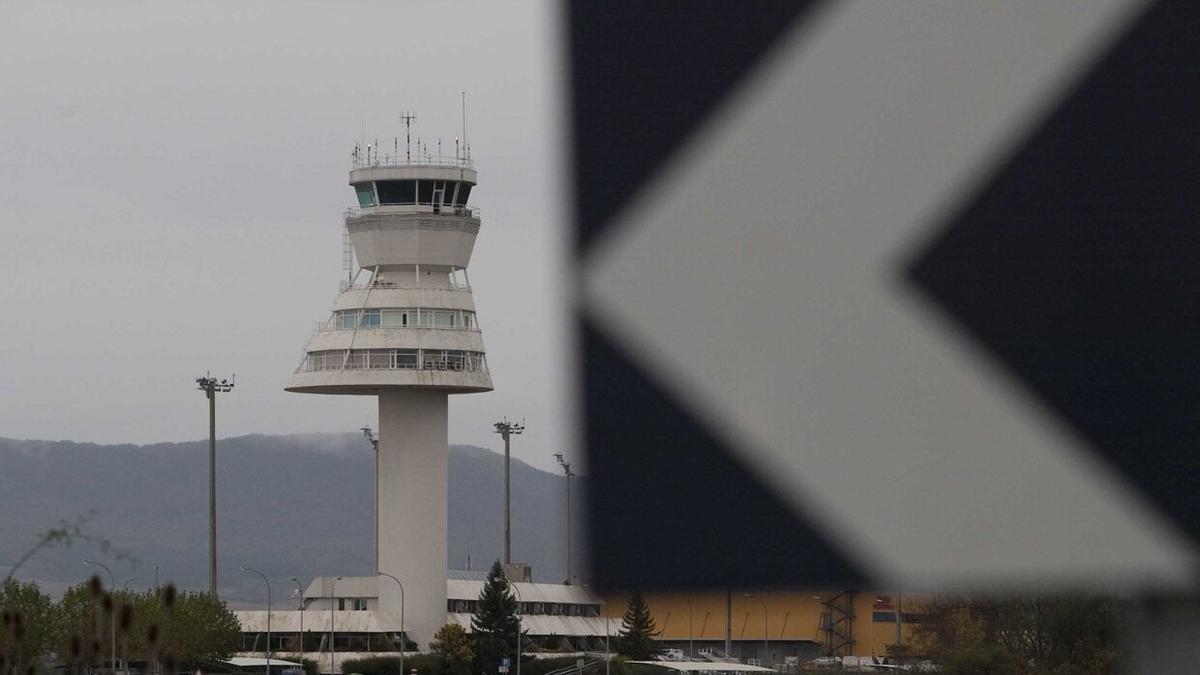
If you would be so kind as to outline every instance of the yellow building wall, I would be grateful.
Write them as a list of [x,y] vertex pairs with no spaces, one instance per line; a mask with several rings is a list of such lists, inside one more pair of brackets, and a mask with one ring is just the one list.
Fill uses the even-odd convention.
[[[731,593],[731,639],[736,642],[763,640],[765,631],[769,641],[808,641],[822,645],[826,643],[826,633],[822,626],[822,617],[826,610],[824,602],[836,595],[836,591],[775,590],[754,592],[740,591]],[[663,592],[643,592],[661,640],[687,641],[690,635],[696,641],[724,640],[726,632],[726,593],[721,591]],[[883,601],[878,611],[892,612],[895,592],[860,591],[855,595],[853,629],[854,646],[850,654],[858,656],[885,656],[889,645],[895,642],[895,622],[877,623],[873,621],[877,600]],[[610,617],[615,632],[628,605],[629,593],[605,593],[602,616]],[[912,645],[914,629],[910,624],[902,624],[902,642]],[[917,603],[906,595],[902,599],[902,613],[913,613]]]

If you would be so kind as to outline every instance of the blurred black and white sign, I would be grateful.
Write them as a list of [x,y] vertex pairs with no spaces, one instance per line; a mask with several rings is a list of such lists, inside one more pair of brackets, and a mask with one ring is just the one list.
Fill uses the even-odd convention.
[[1040,581],[1177,589],[1194,583],[1200,530],[1200,164],[1200,21],[1196,4],[1103,0],[1052,2],[590,2],[574,0],[568,10],[583,423],[589,455],[592,563],[600,585],[625,587],[864,583],[902,578],[917,583],[980,585]]

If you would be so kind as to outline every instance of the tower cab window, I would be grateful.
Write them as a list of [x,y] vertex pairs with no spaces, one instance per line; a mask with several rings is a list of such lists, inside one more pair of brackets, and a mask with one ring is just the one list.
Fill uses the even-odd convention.
[[390,180],[376,182],[380,204],[415,204],[416,186],[416,181],[410,180]]
[[417,203],[422,204],[432,204],[434,185],[434,181],[426,180],[417,181]]
[[460,183],[457,193],[455,204],[461,206],[465,206],[469,198],[473,186],[469,183]]
[[377,205],[375,191],[373,183],[355,185],[355,190],[360,207],[371,207]]

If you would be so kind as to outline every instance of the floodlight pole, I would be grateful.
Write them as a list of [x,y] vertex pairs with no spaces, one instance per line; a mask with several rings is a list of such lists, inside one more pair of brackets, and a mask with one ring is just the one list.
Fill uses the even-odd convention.
[[[369,426],[363,426],[361,430],[364,436],[372,446],[375,454],[374,495],[374,528],[373,533],[374,571],[378,576],[379,572],[379,450],[379,440],[374,434],[372,430]],[[402,670],[400,675],[404,675]]]
[[234,386],[234,379],[220,381],[206,373],[206,375],[195,380],[199,390],[204,391],[209,403],[209,544],[209,591],[212,596],[217,597],[217,564],[216,541],[216,474],[215,470],[216,458],[216,394],[230,392]]
[[495,433],[501,434],[504,444],[504,487],[504,560],[506,564],[512,563],[511,551],[510,484],[510,436],[522,434],[525,428],[524,421],[520,423],[510,423],[506,418],[494,424]]
[[566,480],[566,512],[565,510],[566,524],[565,559],[566,577],[565,582],[568,586],[572,582],[571,565],[571,506],[570,489],[571,479],[576,475],[572,472],[570,463],[564,461],[564,457],[563,453],[555,453],[555,457],[559,465],[563,468]]

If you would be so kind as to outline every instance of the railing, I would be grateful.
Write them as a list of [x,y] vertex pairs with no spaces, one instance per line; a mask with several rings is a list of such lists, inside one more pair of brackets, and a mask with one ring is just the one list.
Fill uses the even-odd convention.
[[344,349],[307,355],[296,372],[315,372],[335,370],[403,370],[469,372],[487,373],[486,357],[480,353],[459,354],[427,353],[423,350],[412,351],[380,349],[376,350],[352,350],[348,355]]
[[712,662],[739,663],[739,659],[730,656],[717,648],[711,648],[707,649],[702,649],[698,650],[698,654],[703,658]]
[[381,156],[374,154],[355,157],[352,162],[352,169],[360,169],[380,167],[427,166],[442,166],[460,168],[473,168],[473,161],[470,157],[454,156],[426,153],[411,153],[411,155],[401,155],[385,154]]
[[450,326],[438,326],[426,324],[412,324],[400,326],[388,325],[364,325],[352,326],[346,325],[338,326],[336,319],[323,322],[315,322],[313,333],[321,333],[339,331],[372,330],[423,329],[463,331],[482,332],[478,326],[466,326],[462,325]]
[[477,219],[481,219],[481,211],[478,207],[465,205],[445,204],[439,205],[431,203],[386,203],[365,207],[352,207],[345,210],[344,217],[347,219],[378,214],[413,213],[421,214],[448,215]]
[[362,282],[350,284],[343,281],[340,289],[344,292],[350,290],[369,290],[410,289],[455,290],[471,290],[471,286],[465,283],[453,281],[434,283],[402,282]]
[[598,659],[592,659],[584,662],[581,668],[577,663],[547,672],[545,675],[569,675],[572,673],[581,673],[595,668],[602,662]]
[[342,310],[336,310],[330,320],[316,323],[314,332],[325,332],[341,330],[427,328],[451,330],[470,330],[479,331],[474,312],[469,310],[409,307],[369,308]]

